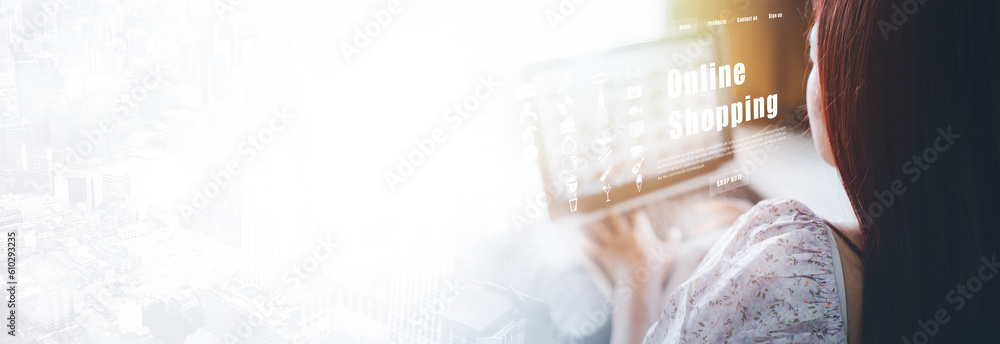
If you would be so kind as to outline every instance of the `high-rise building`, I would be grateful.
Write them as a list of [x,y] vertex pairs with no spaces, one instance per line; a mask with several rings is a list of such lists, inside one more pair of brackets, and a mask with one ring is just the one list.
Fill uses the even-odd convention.
[[126,199],[130,194],[130,190],[131,184],[129,170],[124,166],[120,165],[104,169],[101,179],[104,197],[107,199]]
[[71,122],[76,116],[70,114],[66,102],[66,93],[60,89],[54,91],[50,91],[41,96],[42,103],[40,110],[46,122],[44,126],[36,126],[36,129],[45,131],[40,137],[45,138],[44,145],[48,147],[65,147],[70,145],[71,131]]
[[22,158],[22,145],[29,144],[31,136],[31,128],[29,123],[8,123],[0,125],[0,170],[11,170],[20,166]]
[[157,175],[155,170],[158,164],[166,157],[167,153],[159,149],[151,148],[147,148],[130,154],[128,158],[130,169],[130,192],[137,200],[147,202],[151,200],[150,187],[158,181],[152,179]]
[[93,209],[99,206],[103,203],[103,195],[100,181],[96,178],[96,174],[90,171],[67,170],[58,172],[54,179],[54,190],[59,199],[68,204],[86,203],[87,209]]
[[203,168],[218,166],[226,163],[233,153],[231,143],[236,139],[220,134],[212,128],[207,113],[203,112],[195,112],[178,110],[163,114],[173,119],[169,134],[168,146],[170,151],[176,154],[179,163],[191,167],[205,169]]
[[[11,40],[11,36],[14,36],[10,33],[9,26],[0,26],[0,46],[8,47],[12,47]],[[0,53],[0,60],[9,59],[13,57],[11,49],[3,49]],[[1,4],[0,7],[0,16],[4,15],[5,10]],[[0,74],[4,74],[1,70]]]
[[14,229],[18,225],[23,222],[23,217],[20,210],[14,209],[6,209],[0,208],[0,231],[4,231]]
[[[287,343],[315,344],[337,342],[331,340],[331,318],[328,314],[332,307],[330,296],[331,291],[323,286],[298,289],[293,293],[288,294],[278,301],[255,286],[243,284],[236,279],[225,284],[215,284],[208,291],[203,299],[205,326],[206,330],[226,342],[234,341],[246,344]],[[274,301],[273,307],[261,307],[260,299]]]
[[31,223],[35,224],[40,223],[43,219],[48,218],[51,213],[51,209],[46,206],[50,203],[50,197],[43,195],[27,195],[20,199],[8,208],[18,209],[21,213],[24,223]]
[[299,180],[283,175],[281,171],[287,171],[287,166],[275,166],[255,166],[245,170],[240,194],[241,212],[240,218],[241,228],[240,243],[243,261],[242,270],[244,283],[254,286],[266,292],[270,292],[280,287],[290,268],[299,261],[307,243],[314,241],[308,230],[302,226],[304,216],[301,201]]
[[47,259],[43,260],[35,265],[38,269],[31,272],[30,280],[26,280],[19,284],[19,288],[24,287],[23,300],[20,304],[27,305],[33,305],[33,312],[26,312],[27,317],[47,331],[55,331],[63,329],[71,324],[74,320],[74,313],[72,281],[63,269]]
[[[79,97],[66,100],[67,105],[73,112],[67,119],[67,130],[66,132],[68,145],[75,147],[85,145],[81,141],[99,137],[104,140],[103,134],[99,130],[99,118],[104,108],[101,106],[104,99],[96,97]],[[93,145],[94,155],[101,155],[104,145],[99,142],[88,142],[87,144]]]
[[[3,52],[0,52],[0,94],[16,91],[16,78],[13,60],[8,56],[5,57]],[[5,33],[4,28],[0,28],[0,33]],[[5,37],[0,37],[0,42],[3,42]]]
[[85,202],[89,199],[88,194],[91,194],[92,186],[86,175],[77,175],[75,176],[66,176],[66,199],[68,203],[78,203]]
[[21,145],[21,156],[22,160],[21,165],[22,169],[36,176],[46,178],[51,178],[54,169],[55,157],[55,153],[53,149],[30,144]]
[[101,210],[102,220],[105,225],[105,229],[109,231],[118,231],[120,228],[134,224],[138,221],[139,213],[139,209],[134,205],[120,201],[112,202],[107,208]]
[[37,53],[29,58],[22,58],[15,61],[18,107],[20,111],[31,124],[33,141],[38,144],[47,146],[53,143],[53,133],[59,133],[58,123],[62,122],[58,118],[63,117],[66,110],[65,105],[58,101],[57,95],[53,94],[53,90],[63,89],[63,80],[57,66],[56,57],[49,53]]

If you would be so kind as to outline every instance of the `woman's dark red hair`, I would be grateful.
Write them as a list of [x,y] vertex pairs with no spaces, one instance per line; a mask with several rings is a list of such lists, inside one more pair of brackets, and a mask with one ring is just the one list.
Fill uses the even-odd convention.
[[1000,59],[1000,6],[997,1],[899,0],[813,0],[813,16],[818,22],[818,62],[822,105],[833,158],[864,234],[860,243],[864,271],[863,304],[861,334],[863,343],[1000,343],[1000,275],[991,264],[1000,259]]

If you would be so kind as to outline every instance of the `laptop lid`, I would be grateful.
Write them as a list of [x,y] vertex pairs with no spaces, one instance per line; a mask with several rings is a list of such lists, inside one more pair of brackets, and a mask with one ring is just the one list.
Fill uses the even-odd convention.
[[710,172],[733,157],[723,153],[731,138],[730,127],[708,122],[718,107],[728,106],[732,99],[732,87],[723,86],[734,78],[739,66],[725,65],[715,32],[701,31],[697,35],[660,39],[531,65],[522,69],[522,84],[534,87],[534,96],[525,99],[523,110],[537,114],[538,129],[534,134],[535,143],[539,148],[539,162],[543,181],[555,191],[547,193],[550,218],[556,219],[575,213],[592,212]]

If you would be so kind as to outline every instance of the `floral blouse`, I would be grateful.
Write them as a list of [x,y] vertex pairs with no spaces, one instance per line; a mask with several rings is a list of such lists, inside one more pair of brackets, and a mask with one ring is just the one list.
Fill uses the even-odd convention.
[[793,200],[765,200],[741,216],[710,250],[691,277],[673,291],[659,319],[648,331],[644,343],[847,343],[847,331],[845,326],[846,308],[840,301],[845,299],[842,288],[843,276],[836,244],[829,226],[804,205]]

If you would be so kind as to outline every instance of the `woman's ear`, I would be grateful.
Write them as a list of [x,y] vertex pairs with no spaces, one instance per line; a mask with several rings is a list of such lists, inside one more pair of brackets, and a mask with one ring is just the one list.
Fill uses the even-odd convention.
[[822,104],[823,100],[819,74],[818,33],[818,21],[814,25],[809,35],[810,57],[812,64],[806,87],[806,96],[808,116],[811,131],[814,144],[818,152],[825,161],[831,165],[836,166],[834,161],[827,131],[826,130],[826,120]]

